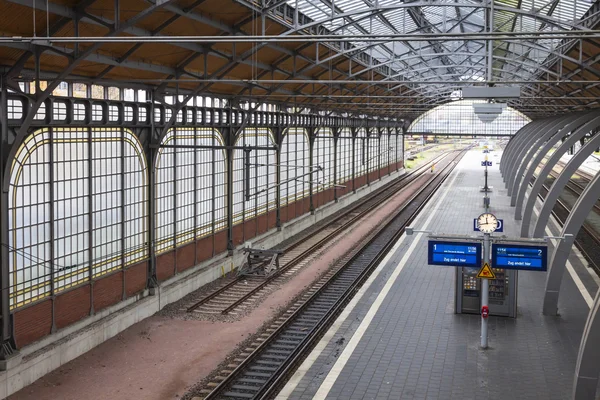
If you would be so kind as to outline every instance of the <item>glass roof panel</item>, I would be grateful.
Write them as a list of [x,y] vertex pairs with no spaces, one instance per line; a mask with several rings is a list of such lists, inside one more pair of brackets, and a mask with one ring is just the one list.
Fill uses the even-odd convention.
[[[367,40],[361,40],[361,36],[368,34],[381,35],[424,34],[451,33],[456,35],[488,32],[488,2],[480,0],[462,0],[458,6],[455,0],[432,0],[426,4],[418,0],[287,0],[288,5],[293,7],[297,4],[300,12],[338,34],[357,38],[350,43],[356,46],[367,46]],[[481,81],[486,79],[488,55],[485,40],[465,38],[466,39],[441,41],[391,39],[365,50],[366,54],[391,68],[390,76],[423,79],[447,80],[449,86],[461,81]],[[582,28],[581,19],[593,4],[593,0],[494,0],[493,31],[498,32],[545,32]],[[493,81],[514,80],[517,75],[520,80],[533,80],[551,66],[557,59],[557,49],[563,42],[559,39],[544,38],[505,41],[498,39],[493,40]]]

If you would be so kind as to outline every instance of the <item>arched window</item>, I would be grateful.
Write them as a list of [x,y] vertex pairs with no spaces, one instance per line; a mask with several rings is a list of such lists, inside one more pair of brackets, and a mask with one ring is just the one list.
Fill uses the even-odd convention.
[[147,166],[141,146],[133,133],[123,128],[73,128],[55,127],[41,129],[30,135],[19,148],[12,165],[9,193],[9,283],[11,308],[16,308],[140,261],[148,257],[147,228]]
[[[271,131],[265,128],[246,128],[239,136],[235,144],[233,176],[233,220],[234,224],[259,215],[275,208],[276,172],[276,151],[274,150],[275,142]],[[239,148],[246,146],[246,150]],[[269,150],[266,148],[274,148]]]
[[491,122],[482,122],[475,113],[473,108],[473,104],[486,102],[482,100],[461,100],[439,106],[423,114],[412,123],[407,133],[416,134],[453,134],[476,135],[512,135],[522,127],[531,121],[528,117],[510,107],[506,107],[503,111],[496,119]]
[[281,203],[282,207],[288,204],[296,201],[309,195],[309,183],[310,179],[309,158],[309,143],[307,134],[305,129],[299,128],[289,128],[285,132],[281,149],[281,185],[280,189]]
[[[224,142],[217,129],[185,127],[187,128],[171,128],[160,144],[176,146],[160,148],[156,163],[156,252],[162,252],[209,235],[226,228],[226,173]],[[222,148],[212,148],[219,145]]]
[[369,155],[368,153],[367,134],[365,128],[360,128],[356,136],[355,141],[355,178],[364,175],[367,171],[368,159]]
[[333,135],[330,129],[326,128],[322,128],[317,130],[313,147],[313,172],[312,177],[314,192],[318,193],[332,187],[334,182],[334,164],[334,146]]
[[353,140],[351,131],[347,128],[343,128],[340,132],[337,143],[337,181],[339,185],[352,180],[352,150]]

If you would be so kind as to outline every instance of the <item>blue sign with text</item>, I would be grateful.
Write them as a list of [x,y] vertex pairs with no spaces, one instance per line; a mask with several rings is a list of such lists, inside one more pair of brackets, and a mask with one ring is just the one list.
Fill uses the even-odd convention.
[[481,166],[492,166],[492,161],[481,161]]
[[[503,232],[503,219],[498,219],[498,226],[496,230],[493,232]],[[476,231],[480,231],[477,224],[477,219],[476,217],[473,221],[473,230]]]
[[481,243],[472,243],[456,242],[429,240],[428,243],[428,264],[433,265],[453,266],[462,267],[475,267],[479,268],[481,264],[482,247]]
[[547,246],[543,245],[527,245],[505,244],[492,244],[492,266],[496,268],[538,271],[547,271]]

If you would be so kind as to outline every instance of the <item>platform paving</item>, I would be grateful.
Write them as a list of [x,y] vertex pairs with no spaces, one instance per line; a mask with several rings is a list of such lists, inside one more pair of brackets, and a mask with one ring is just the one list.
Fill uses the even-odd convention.
[[[564,400],[570,397],[577,353],[590,301],[598,288],[597,281],[575,254],[570,258],[576,278],[588,298],[587,303],[570,274],[566,272],[559,304],[560,316],[551,317],[540,314],[546,273],[520,271],[518,283],[518,318],[490,317],[489,350],[480,350],[480,318],[476,315],[458,315],[454,313],[454,267],[427,266],[426,234],[402,239],[397,250],[380,271],[346,318],[342,315],[337,332],[324,339],[322,352],[313,354],[296,375],[284,389],[278,399],[559,399]],[[436,233],[472,234],[472,220],[483,211],[481,187],[484,172],[480,165],[481,151],[471,151],[463,159],[413,225],[418,229],[432,216],[428,227]],[[491,211],[505,221],[505,235],[517,237],[521,226],[515,221],[497,165],[501,154],[497,152],[492,157],[494,165],[490,170],[489,180],[494,189],[491,195]],[[370,311],[373,303],[415,240],[416,244],[379,308]],[[344,350],[354,335],[360,339],[347,358]],[[363,330],[360,322],[371,317],[373,321]],[[339,374],[331,371],[337,361]],[[556,227],[550,227],[552,233],[556,235]]]

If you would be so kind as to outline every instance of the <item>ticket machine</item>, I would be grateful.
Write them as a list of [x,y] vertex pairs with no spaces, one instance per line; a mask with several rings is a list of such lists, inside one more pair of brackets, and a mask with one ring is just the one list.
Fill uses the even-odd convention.
[[[514,270],[508,270],[497,268],[492,268],[496,277],[497,278],[489,280],[489,305],[490,315],[495,316],[502,316],[515,318],[517,314],[517,287],[518,271]],[[481,309],[481,280],[476,277],[480,268],[458,267],[456,271],[455,300],[455,312],[458,314],[468,313],[469,314],[479,314]]]

